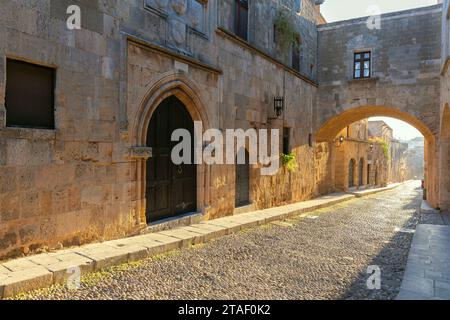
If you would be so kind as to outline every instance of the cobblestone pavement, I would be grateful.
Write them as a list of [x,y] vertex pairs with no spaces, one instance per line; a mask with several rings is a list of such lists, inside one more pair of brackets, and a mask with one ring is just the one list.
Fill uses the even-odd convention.
[[[413,234],[406,232],[415,227],[419,218],[416,212],[420,204],[422,193],[417,182],[403,185],[394,190],[347,202],[333,207],[312,212],[305,217],[252,229],[199,246],[146,260],[135,264],[120,266],[105,272],[89,275],[82,279],[80,290],[71,291],[64,287],[54,287],[22,296],[17,298],[48,299],[394,299],[398,294]],[[372,265],[381,267],[381,290],[368,290],[366,284],[369,275],[366,270]]]

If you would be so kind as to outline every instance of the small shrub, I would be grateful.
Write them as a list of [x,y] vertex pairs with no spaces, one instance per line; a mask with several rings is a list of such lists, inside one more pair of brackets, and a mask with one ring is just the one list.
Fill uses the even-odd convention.
[[291,153],[287,154],[281,154],[281,158],[283,166],[286,167],[287,170],[291,172],[293,172],[298,168],[296,159],[296,155],[294,153]]

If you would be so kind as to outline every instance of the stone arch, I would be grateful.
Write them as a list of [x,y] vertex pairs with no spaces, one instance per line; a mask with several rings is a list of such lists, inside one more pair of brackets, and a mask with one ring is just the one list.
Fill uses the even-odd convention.
[[[436,138],[434,131],[421,119],[412,114],[393,107],[381,105],[369,105],[367,106],[360,106],[348,109],[338,114],[333,116],[319,126],[315,133],[316,141],[319,142],[332,143],[335,138],[342,129],[353,123],[367,118],[380,116],[385,117],[389,117],[401,120],[411,125],[421,132],[425,139],[425,173],[425,195],[432,206],[439,207],[439,187],[438,164],[439,156]],[[333,171],[334,167],[329,169]]]
[[[171,72],[164,75],[157,81],[153,83],[141,101],[131,129],[130,142],[133,148],[146,148],[147,132],[153,114],[160,104],[169,97],[174,96],[182,102],[194,122],[199,121],[203,123],[203,131],[211,127],[206,105],[200,95],[200,90],[196,88],[195,84],[186,77],[183,73],[175,72]],[[139,224],[143,227],[147,226],[146,215],[146,164],[148,157],[137,156],[131,158],[135,165],[135,169],[136,185],[135,189],[136,195],[136,201],[135,208],[139,216]],[[210,167],[205,164],[200,164],[197,169],[197,206],[199,213],[206,214],[205,211],[210,198],[210,188],[208,183],[210,176]]]
[[368,118],[381,116],[394,118],[405,122],[411,125],[421,132],[425,139],[435,139],[432,130],[422,121],[410,114],[391,107],[383,106],[362,106],[346,110],[330,119],[320,126],[320,127],[316,132],[316,140],[319,142],[326,142],[334,139],[339,132],[344,128],[353,123]]
[[162,77],[152,85],[148,92],[143,98],[138,109],[135,121],[132,127],[132,135],[131,140],[134,145],[139,146],[145,145],[148,125],[154,112],[161,102],[172,95],[177,97],[185,106],[194,121],[201,121],[204,128],[210,128],[210,123],[206,105],[203,101],[195,84],[182,73],[176,72],[171,72]]

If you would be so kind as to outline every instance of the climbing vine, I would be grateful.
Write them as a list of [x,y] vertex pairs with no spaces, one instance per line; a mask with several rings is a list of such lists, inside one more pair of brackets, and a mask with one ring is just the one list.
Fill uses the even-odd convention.
[[380,144],[382,148],[385,156],[388,161],[390,160],[390,146],[388,142],[387,142],[381,138],[372,138],[371,137],[370,142]]
[[292,16],[288,10],[284,9],[279,9],[276,16],[275,21],[276,41],[279,45],[281,49],[287,49],[292,44],[297,46],[300,44],[296,41],[295,32],[295,26],[293,21]]

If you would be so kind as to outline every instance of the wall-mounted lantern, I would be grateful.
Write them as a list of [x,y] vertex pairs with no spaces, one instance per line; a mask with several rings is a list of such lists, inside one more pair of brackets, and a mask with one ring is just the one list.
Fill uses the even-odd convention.
[[336,147],[340,147],[344,142],[345,140],[344,136],[340,136],[339,138],[335,139],[335,143]]
[[274,110],[277,116],[277,118],[281,116],[283,114],[285,102],[285,98],[283,97],[275,97],[274,100]]
[[373,142],[372,144],[371,142],[369,146],[371,152],[372,150],[373,152],[374,146]]

